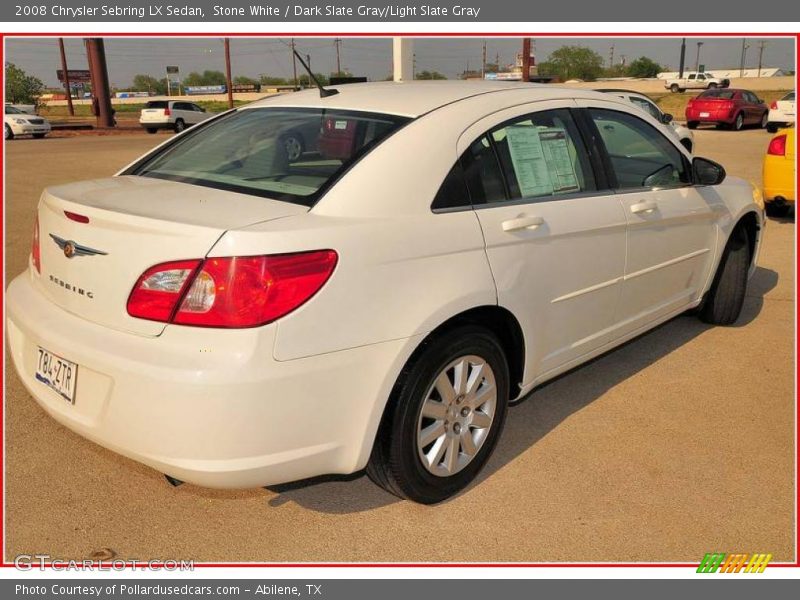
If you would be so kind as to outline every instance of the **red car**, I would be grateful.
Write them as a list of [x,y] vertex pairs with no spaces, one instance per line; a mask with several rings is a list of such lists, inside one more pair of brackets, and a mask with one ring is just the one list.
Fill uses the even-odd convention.
[[708,89],[689,101],[685,111],[685,115],[688,127],[695,130],[700,123],[715,123],[719,128],[724,127],[739,130],[746,125],[757,125],[762,128],[767,126],[769,107],[751,91],[727,88],[728,89]]

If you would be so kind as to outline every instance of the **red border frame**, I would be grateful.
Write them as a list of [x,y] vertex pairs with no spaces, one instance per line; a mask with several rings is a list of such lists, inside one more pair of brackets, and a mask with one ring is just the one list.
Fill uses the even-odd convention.
[[[147,34],[87,32],[75,33],[35,33],[31,32],[11,33],[0,32],[0,62],[5,63],[5,37],[123,37],[127,38],[148,37],[263,37],[267,38],[288,37],[322,38],[335,37],[366,38],[388,38],[398,36],[421,38],[466,38],[489,37],[495,38],[518,37],[552,38],[589,37],[595,38],[616,37],[636,38],[641,37],[690,37],[694,38],[789,37],[795,39],[795,69],[800,61],[800,32],[735,32],[731,33],[681,32],[634,33],[624,32],[536,32],[526,31],[497,33],[485,32],[454,33],[450,32],[314,32],[286,32],[277,33],[217,32],[182,33],[157,33]],[[616,568],[645,567],[668,567],[696,568],[699,563],[641,563],[194,563],[197,568],[355,568],[446,568],[450,567],[467,568],[596,567]],[[769,563],[774,567],[800,567],[800,534],[797,521],[800,504],[800,440],[798,388],[796,377],[795,382],[795,538],[795,563]],[[0,175],[0,221],[2,228],[0,236],[0,261],[4,271],[5,229],[4,170]],[[5,501],[0,520],[1,568],[14,568],[14,564],[5,562]],[[800,319],[800,306],[797,301],[797,259],[800,249],[795,228],[795,327]],[[5,386],[3,392],[3,410],[0,414],[0,450],[5,460]],[[0,490],[5,494],[5,471],[0,468]],[[5,344],[5,318],[0,321],[0,333]],[[4,145],[0,143],[0,164],[4,164]],[[5,380],[5,361],[0,366],[0,376]],[[0,296],[4,308],[5,275]],[[800,168],[796,172],[798,190],[800,188]],[[797,333],[795,329],[795,361],[797,361]],[[2,352],[5,358],[5,345]]]

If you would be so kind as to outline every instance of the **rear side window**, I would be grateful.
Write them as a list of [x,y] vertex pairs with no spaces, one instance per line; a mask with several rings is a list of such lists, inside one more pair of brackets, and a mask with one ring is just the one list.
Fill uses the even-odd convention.
[[795,101],[795,92],[791,92],[789,93],[780,100],[787,101]]
[[482,136],[472,144],[462,157],[461,162],[470,196],[474,205],[498,202],[508,199],[499,163],[491,142],[488,136]]
[[617,189],[632,189],[681,186],[691,183],[691,175],[688,162],[680,151],[657,129],[641,119],[627,113],[603,109],[589,109],[589,113],[598,131],[606,150],[617,181]]
[[168,101],[148,101],[145,108],[152,109],[164,109],[168,107]]
[[463,207],[467,207],[471,204],[469,193],[467,189],[461,164],[457,161],[446,177],[437,194],[432,205],[432,209],[437,210]]
[[568,110],[561,109],[536,113],[521,118],[492,131],[491,135],[508,187],[510,199],[543,198],[595,190],[596,186],[592,170],[578,130]]

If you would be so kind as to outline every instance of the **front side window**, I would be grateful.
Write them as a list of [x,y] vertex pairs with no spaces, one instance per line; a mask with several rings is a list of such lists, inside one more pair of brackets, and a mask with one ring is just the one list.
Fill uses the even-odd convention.
[[265,108],[239,110],[199,128],[177,140],[126,173],[175,181],[282,200],[309,206],[353,163],[409,120],[403,117],[353,111],[316,108]]
[[589,113],[599,133],[610,160],[617,182],[617,189],[668,187],[687,185],[691,183],[691,175],[688,163],[678,149],[658,130],[639,118],[627,113],[603,109],[589,109]]

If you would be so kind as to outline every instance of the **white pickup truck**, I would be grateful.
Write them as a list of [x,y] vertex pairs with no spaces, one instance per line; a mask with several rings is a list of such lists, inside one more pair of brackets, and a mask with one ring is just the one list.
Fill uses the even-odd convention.
[[674,93],[683,92],[688,89],[704,89],[725,88],[730,85],[730,79],[719,78],[708,72],[688,72],[685,77],[668,79],[665,82],[665,87]]

